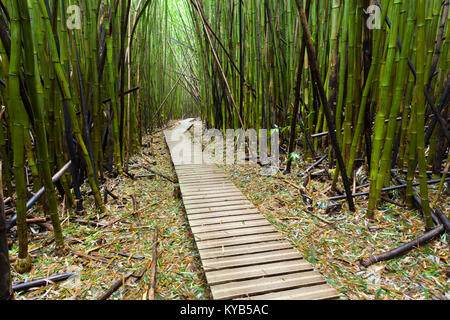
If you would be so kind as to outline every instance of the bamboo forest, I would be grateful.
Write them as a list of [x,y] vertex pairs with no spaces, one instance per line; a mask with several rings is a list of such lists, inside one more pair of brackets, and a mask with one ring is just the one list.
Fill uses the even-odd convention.
[[[450,300],[450,259],[448,243],[450,235],[450,0],[0,0],[0,300]],[[195,314],[196,310],[182,309],[181,314]]]

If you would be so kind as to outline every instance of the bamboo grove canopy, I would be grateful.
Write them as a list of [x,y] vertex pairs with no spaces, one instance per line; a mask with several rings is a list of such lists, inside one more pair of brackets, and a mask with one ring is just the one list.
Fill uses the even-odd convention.
[[[107,174],[122,174],[128,170],[128,158],[140,150],[143,135],[165,125],[171,119],[200,117],[211,127],[222,129],[232,128],[277,129],[281,135],[289,171],[297,153],[308,161],[327,153],[331,164],[335,163],[334,186],[343,183],[348,194],[350,180],[357,168],[356,159],[364,158],[371,186],[367,214],[373,218],[382,189],[390,186],[392,168],[407,170],[406,202],[412,206],[414,178],[418,178],[426,227],[432,227],[426,170],[431,169],[438,179],[445,163],[449,162],[448,145],[450,40],[448,14],[450,0],[244,0],[94,0],[0,0],[0,101],[1,107],[0,148],[6,197],[15,197],[19,245],[19,256],[15,269],[25,273],[31,266],[27,245],[26,209],[29,191],[35,193],[45,186],[45,210],[52,220],[58,254],[65,252],[58,212],[59,195],[64,195],[68,207],[83,212],[81,185],[87,181],[100,213],[106,211],[99,190]],[[57,190],[51,177],[71,161],[70,170],[62,175]],[[321,139],[317,138],[323,132],[329,133]],[[33,190],[27,190],[31,178]]]

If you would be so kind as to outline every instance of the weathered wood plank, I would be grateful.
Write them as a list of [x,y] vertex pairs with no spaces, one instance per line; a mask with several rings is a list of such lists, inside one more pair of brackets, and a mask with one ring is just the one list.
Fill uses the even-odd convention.
[[199,194],[191,196],[185,196],[184,195],[183,200],[189,201],[196,200],[206,200],[227,197],[241,196],[246,197],[239,191],[232,191],[230,192],[214,194],[204,195]]
[[188,217],[189,221],[193,221],[203,219],[222,217],[242,216],[245,215],[255,213],[259,213],[257,209],[255,208],[245,208],[247,209],[237,210],[225,211],[211,212],[192,214],[188,213]]
[[257,220],[243,221],[227,223],[199,226],[191,226],[191,229],[193,233],[201,233],[217,231],[224,230],[230,230],[235,229],[252,227],[261,226],[269,226],[271,225],[267,220],[262,217],[261,219]]
[[292,274],[277,276],[261,278],[260,279],[229,283],[220,285],[211,286],[211,290],[216,300],[217,299],[231,299],[266,293],[283,290],[305,287],[313,285],[322,284],[326,281],[324,279],[319,273],[312,271],[307,272],[303,272]]
[[240,256],[235,256],[212,259],[206,259],[202,260],[204,269],[205,271],[209,271],[225,269],[235,267],[239,267],[253,265],[263,264],[269,262],[296,260],[300,258],[299,252],[292,248],[275,251],[267,252],[260,253],[248,254]]
[[321,284],[323,285],[318,285],[296,289],[287,290],[279,292],[266,294],[262,295],[257,295],[250,297],[239,299],[236,300],[325,300],[338,299],[339,295],[336,290],[332,288],[327,284]]
[[211,198],[195,199],[191,200],[183,199],[184,204],[190,205],[195,204],[213,203],[218,202],[227,202],[241,200],[248,200],[245,196],[241,194],[237,194],[237,195],[220,196]]
[[[235,192],[239,192],[239,190],[235,187],[227,187],[225,188],[212,188],[200,190],[186,190],[182,191],[183,195],[183,197],[188,197],[201,195],[205,196],[212,195],[219,195],[225,193]],[[179,189],[182,189],[181,185]]]
[[227,283],[235,281],[249,280],[263,277],[308,271],[312,271],[313,269],[312,265],[308,262],[302,259],[297,260],[287,261],[273,263],[269,263],[252,266],[228,269],[217,271],[206,272],[206,277],[209,285],[215,285]]
[[185,208],[188,210],[200,209],[205,208],[209,208],[226,207],[238,205],[246,205],[253,206],[253,204],[249,201],[245,199],[246,200],[234,200],[217,202],[209,203],[203,203],[185,204]]
[[196,181],[200,179],[199,175],[205,180],[210,180],[219,179],[226,180],[229,178],[223,173],[216,173],[208,172],[204,171],[206,172],[195,173],[187,175],[176,175],[178,176],[180,180],[187,182]]
[[225,217],[221,216],[214,218],[208,218],[204,219],[192,220],[190,222],[191,227],[205,226],[210,225],[220,224],[221,225],[226,223],[235,222],[247,221],[256,220],[260,220],[262,219],[266,220],[261,214],[257,213],[253,214],[243,215],[233,216],[229,216]]
[[247,235],[260,234],[274,232],[277,230],[271,225],[266,226],[256,227],[245,228],[230,230],[218,231],[203,233],[197,233],[193,235],[197,241],[201,241],[217,239],[233,237],[243,235]]
[[179,180],[184,182],[185,183],[189,183],[201,181],[229,181],[226,176],[222,175],[211,175],[199,173],[197,174],[186,176],[178,176]]
[[181,183],[182,186],[186,188],[204,187],[207,186],[216,186],[220,187],[229,186],[235,187],[235,185],[229,181],[223,180],[223,179],[216,181],[202,181],[200,178],[198,181],[186,183]]
[[276,240],[274,241],[261,242],[255,243],[230,246],[222,246],[217,248],[205,249],[200,250],[200,252],[202,259],[209,259],[243,255],[264,252],[274,251],[279,250],[293,248],[288,241],[282,240]]
[[201,182],[200,180],[200,182],[188,184],[180,184],[182,185],[184,190],[191,189],[201,188],[205,189],[218,188],[231,187],[235,187],[232,183],[228,182]]
[[211,212],[233,211],[236,210],[249,209],[254,208],[253,204],[249,203],[251,204],[231,205],[225,205],[221,207],[214,207],[195,209],[188,209],[186,210],[188,214],[206,213]]
[[196,243],[199,250],[205,249],[220,248],[224,246],[231,246],[245,244],[259,243],[268,241],[281,240],[283,239],[279,232],[274,232],[270,233],[253,235],[245,235],[237,236],[229,238],[221,239],[217,240],[217,239],[203,241],[199,241]]
[[200,194],[198,193],[206,194],[210,194],[215,193],[215,194],[223,192],[237,191],[238,189],[235,187],[231,185],[224,186],[220,186],[210,187],[212,186],[204,187],[185,187],[182,185],[180,185],[180,188],[183,194],[191,195]]

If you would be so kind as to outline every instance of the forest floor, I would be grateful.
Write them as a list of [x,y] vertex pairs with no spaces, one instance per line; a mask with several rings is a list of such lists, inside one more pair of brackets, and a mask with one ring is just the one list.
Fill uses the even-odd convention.
[[[246,164],[223,167],[232,180],[255,205],[327,280],[330,285],[337,289],[343,299],[450,299],[450,262],[448,242],[445,235],[439,239],[402,257],[367,268],[360,266],[358,262],[361,258],[394,248],[423,234],[424,226],[420,213],[384,202],[373,223],[365,218],[366,198],[357,199],[357,213],[348,212],[344,203],[341,210],[326,210],[330,181],[325,175],[310,179],[307,190],[314,203],[305,205],[296,186],[302,185],[304,179],[296,177],[309,165],[300,161],[296,164],[291,177],[280,174],[272,177],[261,175],[259,165]],[[34,269],[24,276],[13,272],[13,282],[18,283],[45,276],[67,272],[75,272],[78,276],[64,282],[18,294],[17,299],[63,299],[96,300],[116,281],[130,272],[147,269],[152,259],[154,228],[159,230],[157,279],[156,294],[157,299],[211,299],[210,294],[182,203],[175,193],[176,185],[161,177],[131,179],[124,176],[109,179],[106,185],[119,199],[109,199],[106,216],[99,216],[95,211],[92,196],[85,201],[86,212],[84,217],[70,217],[65,209],[62,220],[66,243],[75,254],[71,253],[64,257],[53,256],[52,233],[32,234],[30,241],[30,250],[34,258]],[[164,138],[163,132],[159,131],[155,136],[145,138],[141,156],[130,159],[130,173],[134,175],[145,175],[151,173],[145,168],[150,168],[174,180],[176,176]],[[111,299],[137,300],[143,297],[149,282],[150,270],[139,280],[129,279],[123,287],[112,294]],[[101,224],[93,226],[70,221],[77,218]],[[449,198],[441,197],[440,206],[449,211]],[[16,256],[17,248],[14,243],[11,256]],[[134,255],[131,259],[119,254]]]

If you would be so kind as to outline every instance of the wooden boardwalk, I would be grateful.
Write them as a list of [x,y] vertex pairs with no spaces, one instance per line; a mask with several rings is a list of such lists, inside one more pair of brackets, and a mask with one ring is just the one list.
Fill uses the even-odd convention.
[[193,125],[190,119],[181,122],[174,131],[165,131],[166,141],[169,147],[178,177],[183,200],[192,232],[195,238],[207,280],[212,292],[214,299],[287,300],[312,300],[335,299],[339,297],[338,293],[328,285],[320,273],[316,272],[313,268],[271,224],[227,177],[223,170],[214,165],[191,164],[196,152],[186,153],[180,156],[180,144],[188,144],[189,138],[179,139]]

